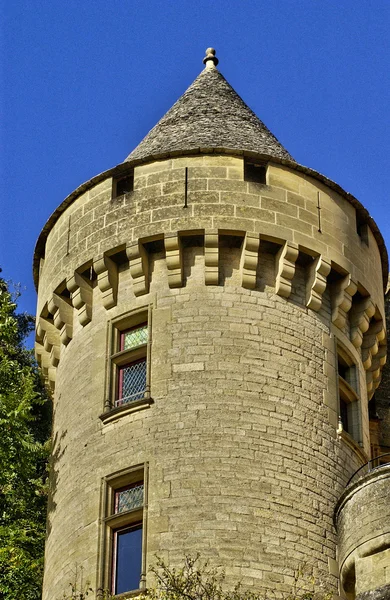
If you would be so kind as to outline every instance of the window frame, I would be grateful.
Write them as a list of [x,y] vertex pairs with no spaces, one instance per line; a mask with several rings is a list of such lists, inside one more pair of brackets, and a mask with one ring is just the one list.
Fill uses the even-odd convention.
[[[127,414],[136,410],[149,407],[153,402],[151,395],[151,355],[152,333],[152,305],[147,305],[122,314],[107,323],[107,359],[104,410],[100,417],[103,422],[108,422],[117,417],[118,414]],[[119,403],[119,374],[121,368],[142,360],[146,360],[146,378],[145,391],[142,398]],[[126,332],[143,324],[147,324],[148,337],[147,342],[136,347],[125,350],[120,350],[120,344],[121,336]]]
[[[339,422],[343,433],[349,436],[358,445],[362,445],[361,403],[359,385],[359,377],[358,366],[347,350],[338,343],[337,346],[337,375],[338,397],[338,408]],[[342,364],[343,376],[340,372],[339,364]],[[343,418],[343,412],[347,418],[347,424]]]
[[[114,598],[125,598],[133,596],[146,589],[146,564],[147,530],[148,484],[148,476],[149,466],[147,462],[125,469],[103,478],[102,482],[101,521],[101,533],[100,556],[98,580],[98,589],[109,590]],[[116,546],[118,532],[137,527],[142,527],[141,564],[140,580],[138,588],[119,593],[115,592],[116,578],[116,562],[117,558],[115,544]],[[115,513],[115,497],[117,492],[143,481],[143,504],[135,508]]]

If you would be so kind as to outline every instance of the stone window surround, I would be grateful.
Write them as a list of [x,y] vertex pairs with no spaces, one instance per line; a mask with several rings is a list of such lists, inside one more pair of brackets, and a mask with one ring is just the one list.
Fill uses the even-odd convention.
[[[100,416],[103,423],[107,423],[121,416],[150,407],[153,402],[150,392],[151,380],[151,354],[152,332],[152,306],[148,305],[125,312],[109,321],[107,325],[107,345],[108,353],[107,360],[104,411]],[[123,366],[144,357],[146,358],[146,387],[144,397],[134,401],[126,403],[116,407],[114,405],[117,394],[118,386],[118,366]],[[123,351],[118,352],[121,333],[143,323],[147,323],[148,327],[148,343],[135,350]]]
[[[343,439],[359,449],[359,454],[361,450],[360,446],[362,442],[361,404],[360,397],[358,365],[352,355],[341,341],[337,339],[337,358],[341,360],[347,367],[350,372],[351,376],[345,379],[340,375],[337,368],[338,405],[338,410],[340,422],[339,429],[339,434]],[[344,430],[341,421],[341,416],[340,401],[342,400],[347,404],[349,427],[349,431]]]
[[[103,478],[101,489],[101,516],[100,521],[101,525],[98,570],[98,589],[105,590],[112,589],[113,547],[113,538],[115,530],[120,529],[128,525],[142,524],[142,541],[141,574],[139,589],[116,595],[112,598],[124,599],[137,595],[146,588],[146,563],[147,529],[148,483],[149,463],[145,463],[121,470]],[[115,514],[114,509],[115,491],[140,481],[144,483],[143,505],[141,507]]]

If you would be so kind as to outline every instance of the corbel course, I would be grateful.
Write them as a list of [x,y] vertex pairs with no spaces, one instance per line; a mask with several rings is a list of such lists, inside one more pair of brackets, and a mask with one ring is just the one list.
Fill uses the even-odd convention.
[[112,259],[105,255],[102,257],[94,261],[93,268],[97,275],[98,286],[102,294],[102,301],[103,305],[107,310],[117,305],[118,276],[118,269],[116,264]]
[[43,346],[43,345],[36,341],[35,346],[35,355],[39,366],[41,370],[43,375],[52,391],[54,391],[56,376],[56,368],[52,365],[50,356]]
[[126,252],[129,261],[130,269],[130,273],[133,280],[133,290],[135,295],[138,296],[148,293],[149,289],[149,260],[148,255],[142,243],[138,241],[137,243],[127,247]]
[[366,297],[354,306],[352,308],[350,324],[351,322],[351,342],[357,349],[363,344],[363,334],[368,330],[371,319],[375,313],[375,306],[370,297]]
[[164,242],[166,254],[166,261],[168,272],[168,283],[170,288],[182,287],[183,283],[183,256],[180,238],[177,234],[169,235],[169,234],[164,237]]
[[352,305],[352,298],[357,290],[357,284],[351,279],[351,275],[347,274],[346,276],[334,284],[331,289],[332,313],[332,323],[340,329],[345,329],[347,314],[350,310]]
[[49,358],[50,365],[54,367],[58,365],[60,357],[60,342],[59,333],[52,323],[43,317],[39,317],[37,328],[37,334],[36,338],[38,342],[40,342]]
[[66,282],[67,288],[71,294],[71,300],[74,308],[78,310],[78,316],[80,324],[84,326],[90,322],[92,317],[92,287],[79,273],[75,272]]
[[366,370],[370,368],[372,363],[373,357],[377,355],[379,350],[379,344],[385,340],[386,336],[386,332],[382,321],[376,321],[370,325],[368,331],[364,334],[363,339],[361,351],[362,353],[362,359],[363,365]]
[[259,234],[255,235],[247,233],[243,244],[242,265],[242,287],[249,289],[254,289],[256,285],[256,279],[259,256],[259,251],[260,239]]
[[219,237],[217,232],[205,232],[205,285],[218,285],[219,279]]
[[73,308],[67,301],[57,294],[53,293],[53,294],[48,303],[48,308],[53,317],[54,326],[59,330],[61,343],[66,346],[72,338],[73,334]]
[[290,296],[292,288],[292,282],[295,272],[295,264],[299,253],[298,246],[286,241],[276,256],[276,276],[275,293],[283,297],[287,298]]

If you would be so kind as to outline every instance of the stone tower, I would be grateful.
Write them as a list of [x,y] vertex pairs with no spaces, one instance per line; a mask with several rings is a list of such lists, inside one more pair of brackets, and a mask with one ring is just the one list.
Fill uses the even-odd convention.
[[[54,391],[54,438],[43,600],[61,598],[78,564],[95,587],[107,588],[117,595],[146,588],[149,568],[156,554],[173,566],[181,563],[185,554],[197,554],[226,569],[227,579],[258,591],[271,588],[276,595],[291,590],[294,568],[305,563],[315,578],[337,592],[340,568],[350,599],[360,592],[359,574],[349,548],[361,542],[343,538],[343,565],[337,564],[337,539],[333,521],[335,507],[351,475],[371,458],[369,403],[379,382],[385,359],[384,285],[388,271],[386,250],[379,230],[359,201],[319,173],[298,164],[219,73],[214,49],[207,50],[202,73],[124,162],[83,184],[62,202],[45,225],[35,249],[34,271],[38,294],[36,351],[39,363]],[[347,517],[350,504],[345,500],[338,513]]]

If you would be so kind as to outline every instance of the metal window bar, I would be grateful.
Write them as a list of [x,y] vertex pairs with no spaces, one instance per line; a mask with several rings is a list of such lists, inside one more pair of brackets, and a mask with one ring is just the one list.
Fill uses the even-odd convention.
[[139,508],[143,506],[144,498],[144,483],[138,483],[129,488],[119,491],[115,492],[115,503],[114,512],[115,514]]
[[136,348],[143,344],[146,344],[148,341],[148,325],[145,323],[140,326],[127,331],[121,333],[120,348],[121,351],[126,350],[131,350]]
[[115,402],[115,406],[120,406],[126,403],[132,402],[136,400],[141,399],[145,396],[146,388],[146,358],[125,366],[119,368],[119,389],[118,398]]

